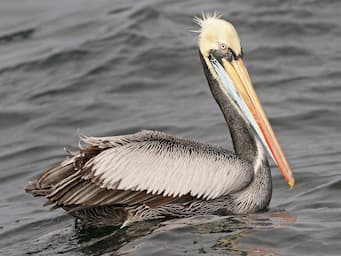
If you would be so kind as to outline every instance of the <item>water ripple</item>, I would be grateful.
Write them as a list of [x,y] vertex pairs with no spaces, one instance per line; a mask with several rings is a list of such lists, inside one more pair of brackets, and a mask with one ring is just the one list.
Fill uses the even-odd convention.
[[[297,1],[259,0],[246,3],[238,1],[173,1],[165,0],[136,2],[131,0],[113,2],[109,0],[96,1],[86,0],[34,1],[29,4],[3,0],[0,18],[0,124],[0,182],[1,186],[0,207],[0,254],[9,255],[199,255],[338,255],[341,249],[339,234],[341,219],[340,189],[341,149],[340,78],[340,45],[341,26],[340,1],[301,0]],[[60,211],[50,212],[42,207],[43,201],[34,199],[24,193],[22,186],[50,165],[64,159],[63,146],[77,146],[76,128],[82,128],[83,133],[100,136],[134,132],[143,128],[158,129],[180,136],[231,147],[223,117],[210,94],[197,53],[197,35],[188,31],[198,29],[191,19],[203,11],[216,11],[237,25],[245,53],[245,62],[248,67],[257,92],[292,165],[297,183],[295,190],[289,190],[279,172],[272,165],[274,190],[269,211],[243,216],[207,216],[163,222],[144,223],[121,230],[116,227],[101,229],[82,229]]]

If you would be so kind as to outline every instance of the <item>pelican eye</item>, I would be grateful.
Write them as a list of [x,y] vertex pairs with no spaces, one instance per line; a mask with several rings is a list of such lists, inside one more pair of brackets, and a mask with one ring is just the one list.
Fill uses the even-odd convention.
[[222,54],[225,59],[230,62],[234,59],[236,59],[236,55],[233,50],[229,47],[228,47],[226,43],[219,41],[218,42],[219,46],[220,54]]
[[219,49],[225,53],[229,50],[228,49],[227,45],[223,42],[218,42],[219,46]]

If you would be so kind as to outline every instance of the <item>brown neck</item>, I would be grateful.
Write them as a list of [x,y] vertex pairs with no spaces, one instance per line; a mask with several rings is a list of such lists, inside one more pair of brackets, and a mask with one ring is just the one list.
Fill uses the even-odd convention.
[[223,90],[216,79],[213,76],[205,61],[204,57],[199,52],[205,75],[208,81],[209,86],[212,94],[220,108],[223,114],[230,131],[235,152],[239,157],[252,163],[258,154],[258,150],[255,139],[254,134],[249,125],[246,121],[241,115],[236,106],[231,99]]

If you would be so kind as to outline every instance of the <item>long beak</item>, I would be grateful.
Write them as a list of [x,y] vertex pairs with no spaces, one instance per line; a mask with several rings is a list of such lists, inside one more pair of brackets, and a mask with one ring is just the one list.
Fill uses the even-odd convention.
[[275,163],[291,188],[293,188],[295,184],[294,177],[288,162],[283,152],[259,100],[252,85],[249,75],[242,59],[242,58],[229,62],[223,59],[223,66],[212,56],[210,56],[210,61],[228,94],[234,101],[250,124],[262,143],[264,147]]

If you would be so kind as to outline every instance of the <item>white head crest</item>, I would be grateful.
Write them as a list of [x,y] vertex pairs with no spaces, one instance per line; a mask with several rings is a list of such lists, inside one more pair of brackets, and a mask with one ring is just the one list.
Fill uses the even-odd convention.
[[220,18],[221,16],[215,13],[211,14],[203,14],[202,18],[195,17],[194,22],[198,24],[201,28],[196,32],[199,32],[199,46],[201,53],[206,57],[211,49],[217,49],[219,43],[224,43],[228,47],[232,49],[236,55],[241,55],[241,49],[240,40],[238,35],[233,25],[227,21]]

